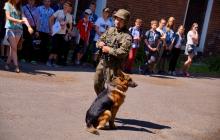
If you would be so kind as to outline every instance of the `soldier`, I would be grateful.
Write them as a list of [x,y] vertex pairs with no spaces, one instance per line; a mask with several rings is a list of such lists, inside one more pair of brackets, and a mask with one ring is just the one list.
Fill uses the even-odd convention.
[[114,14],[115,18],[115,27],[112,27],[107,30],[100,38],[97,42],[97,47],[101,49],[99,50],[102,52],[100,60],[96,70],[94,82],[94,88],[97,95],[102,92],[105,88],[104,85],[112,80],[113,76],[117,76],[117,71],[122,69],[123,65],[123,63],[126,59],[128,55],[130,48],[132,44],[132,38],[127,28],[127,24],[129,20],[130,16],[130,12],[124,9],[120,9]]

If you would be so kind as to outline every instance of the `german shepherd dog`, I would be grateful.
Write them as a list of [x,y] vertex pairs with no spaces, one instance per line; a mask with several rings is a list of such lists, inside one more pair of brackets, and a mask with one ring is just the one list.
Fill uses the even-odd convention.
[[125,92],[127,91],[128,87],[132,87],[133,88],[137,86],[137,84],[133,81],[129,75],[121,72],[118,76],[113,78],[113,79],[107,86],[107,88],[100,93],[87,111],[85,121],[86,121],[87,131],[94,134],[99,135],[99,133],[96,129],[104,129],[107,122],[109,122],[109,128],[111,129],[115,129],[116,127],[114,123],[115,118],[120,106],[124,102],[125,96]]

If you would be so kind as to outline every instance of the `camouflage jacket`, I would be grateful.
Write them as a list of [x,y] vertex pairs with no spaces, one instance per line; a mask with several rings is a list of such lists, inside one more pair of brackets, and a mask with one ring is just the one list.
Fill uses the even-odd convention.
[[[113,27],[111,28],[110,28],[104,33],[103,34],[97,42],[96,46],[98,46],[98,43],[101,41],[105,42],[107,46],[111,47],[109,54],[101,54],[103,55],[107,55],[108,58],[106,59],[105,60],[108,65],[111,66],[121,67],[122,63],[126,60],[129,53],[130,48],[132,44],[132,37],[127,29],[117,30],[117,28]],[[104,59],[103,56],[102,59]]]

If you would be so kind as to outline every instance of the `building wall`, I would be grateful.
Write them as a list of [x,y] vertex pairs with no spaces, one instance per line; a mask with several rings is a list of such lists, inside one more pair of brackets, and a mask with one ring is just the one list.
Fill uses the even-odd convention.
[[208,54],[220,54],[220,1],[218,0],[214,0],[212,11],[210,19],[209,26],[206,39],[205,48],[205,53]]
[[148,29],[150,26],[150,21],[154,19],[159,20],[163,17],[167,19],[168,17],[173,16],[176,18],[176,29],[178,25],[183,24],[186,8],[187,4],[187,0],[177,0],[179,1],[173,0],[137,0],[131,0],[127,1],[123,0],[116,0],[118,1],[112,0],[107,0],[107,7],[114,9],[124,8],[131,12],[131,19],[130,21],[132,25],[133,23],[136,18],[140,18],[143,19],[144,23],[144,27]]

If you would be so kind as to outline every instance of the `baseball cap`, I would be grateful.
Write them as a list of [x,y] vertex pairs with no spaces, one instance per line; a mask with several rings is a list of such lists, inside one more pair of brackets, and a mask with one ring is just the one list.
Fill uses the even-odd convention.
[[87,9],[83,12],[86,14],[91,15],[92,13],[93,12],[89,9]]
[[109,14],[110,10],[109,8],[105,8],[104,7],[103,12],[108,12]]

